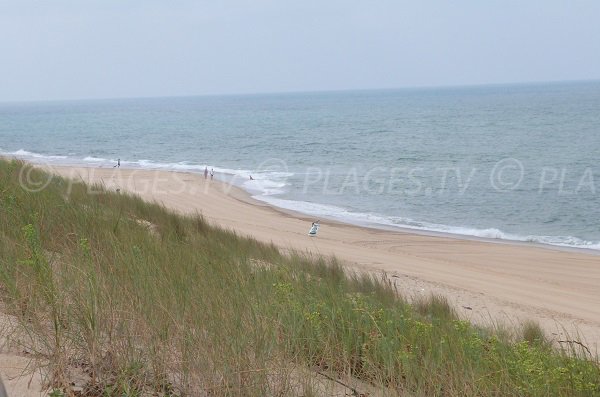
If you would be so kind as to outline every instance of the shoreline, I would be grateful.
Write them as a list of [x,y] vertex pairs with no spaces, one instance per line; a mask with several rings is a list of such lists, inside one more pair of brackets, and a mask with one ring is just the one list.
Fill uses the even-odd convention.
[[[451,239],[472,241],[492,244],[511,245],[544,249],[577,253],[596,256],[600,256],[600,250],[580,247],[561,245],[557,245],[532,241],[527,241],[485,237],[447,232],[412,228],[404,226],[394,226],[375,223],[355,223],[334,217],[323,216],[319,219],[324,219],[331,223],[336,223],[360,228],[417,235],[429,237],[437,237]],[[283,208],[255,198],[248,192],[242,188],[236,186],[236,188],[242,190],[242,194],[248,195],[247,202],[251,205],[260,205],[268,207],[282,214],[305,219],[315,219],[317,216],[299,211]],[[183,171],[165,171],[168,172],[176,172],[187,173]]]
[[[219,181],[223,183],[230,184],[244,193],[247,197],[248,203],[254,205],[265,205],[283,214],[299,217],[314,219],[326,219],[331,222],[363,228],[435,237],[463,240],[486,242],[494,244],[505,244],[523,246],[531,246],[546,249],[579,253],[600,256],[600,249],[572,245],[525,240],[514,239],[495,237],[487,237],[469,234],[454,233],[449,231],[442,231],[430,229],[413,227],[406,225],[395,225],[382,223],[363,221],[354,221],[350,218],[346,218],[329,215],[316,215],[301,211],[279,206],[266,200],[257,199],[254,194],[243,187],[223,180]],[[181,173],[198,174],[196,172],[183,170],[167,170],[155,169],[158,171]],[[281,199],[284,201],[294,202],[293,200],[285,199]],[[136,170],[139,168],[130,168]],[[304,201],[303,203],[312,203]],[[313,203],[319,205],[321,203]]]
[[386,275],[404,296],[411,297],[433,294],[446,296],[461,317],[481,325],[514,324],[530,319],[538,321],[551,339],[580,339],[594,352],[598,352],[600,331],[600,257],[591,250],[505,240],[477,238],[465,238],[461,235],[436,235],[411,229],[393,230],[360,226],[322,218],[322,227],[317,238],[307,237],[308,228],[315,217],[290,210],[276,207],[254,198],[245,190],[218,180],[205,181],[202,175],[190,172],[139,169],[82,167],[48,165],[44,167],[34,165],[58,175],[91,183],[101,183],[107,188],[137,194],[145,200],[154,201],[183,214],[200,213],[212,223],[267,243],[273,243],[282,249],[338,257],[351,269]]
[[[471,234],[415,227],[399,224],[390,224],[356,220],[333,215],[315,215],[310,213],[284,207],[256,197],[259,193],[248,190],[239,183],[240,175],[231,173],[233,170],[215,172],[215,179],[243,192],[247,197],[248,204],[259,205],[265,205],[283,213],[298,217],[310,217],[314,219],[326,219],[331,222],[350,225],[357,227],[388,231],[454,239],[487,242],[497,244],[510,244],[522,246],[531,246],[562,251],[577,252],[600,256],[600,248],[589,248],[583,245],[574,245],[513,238],[489,237]],[[44,167],[94,169],[110,170],[115,168],[109,164],[102,163],[72,162],[67,163],[59,162],[40,162],[34,159],[14,155],[0,154],[0,158],[21,160],[29,163],[37,167]],[[135,171],[157,171],[184,174],[201,175],[200,166],[189,166],[198,168],[198,171],[191,168],[175,169],[160,167],[131,166],[132,162],[126,162],[120,169]],[[301,203],[323,205],[320,203],[302,201]],[[523,239],[529,237],[535,238],[544,236],[530,236],[522,235]],[[473,229],[478,231],[496,230],[497,229]],[[281,199],[283,201],[296,202],[290,199]],[[359,212],[351,212],[356,215],[364,215]],[[446,226],[452,228],[462,228],[459,226]],[[97,159],[101,161],[108,161],[105,159]]]

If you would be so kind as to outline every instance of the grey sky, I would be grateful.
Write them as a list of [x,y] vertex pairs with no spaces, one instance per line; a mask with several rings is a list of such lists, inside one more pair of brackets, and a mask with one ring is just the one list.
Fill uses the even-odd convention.
[[490,0],[426,1],[375,0],[367,1],[340,0],[302,1],[272,0],[46,0],[0,0],[0,101],[24,100],[188,95],[352,89],[591,79],[600,79],[600,1],[555,0],[531,1]]

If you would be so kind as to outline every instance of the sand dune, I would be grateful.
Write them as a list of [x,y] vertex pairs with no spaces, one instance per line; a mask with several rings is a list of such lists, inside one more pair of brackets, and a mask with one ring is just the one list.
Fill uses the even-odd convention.
[[498,322],[515,322],[524,319],[536,319],[555,340],[578,338],[577,333],[582,334],[584,342],[593,350],[597,349],[600,338],[600,256],[587,252],[526,244],[463,239],[448,236],[428,235],[405,231],[390,231],[359,227],[321,219],[321,229],[316,239],[306,236],[312,219],[304,215],[277,209],[252,199],[246,192],[221,182],[206,180],[202,175],[161,171],[96,168],[52,167],[52,171],[63,176],[103,184],[106,188],[136,193],[145,199],[155,201],[182,213],[199,213],[214,223],[266,242],[272,242],[283,248],[327,255],[336,255],[350,266],[363,271],[385,272],[405,295],[437,293],[446,295],[463,317],[479,323]]

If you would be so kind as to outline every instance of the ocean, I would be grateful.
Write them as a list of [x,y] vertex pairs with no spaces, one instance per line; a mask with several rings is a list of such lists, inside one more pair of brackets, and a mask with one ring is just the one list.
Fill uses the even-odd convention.
[[557,83],[360,91],[196,97],[0,103],[0,154],[45,163],[112,167],[119,158],[123,167],[175,170],[201,173],[205,166],[215,169],[216,176],[244,188],[256,198],[277,206],[325,218],[384,228],[400,228],[600,250],[600,82]]

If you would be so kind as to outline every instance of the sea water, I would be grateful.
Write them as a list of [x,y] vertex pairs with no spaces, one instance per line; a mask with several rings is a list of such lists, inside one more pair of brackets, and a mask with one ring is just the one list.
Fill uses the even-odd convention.
[[600,250],[600,82],[563,83],[337,92],[169,98],[68,101],[0,104],[0,154],[41,162],[110,167],[120,158],[123,167],[202,172],[206,166],[215,169],[218,177],[243,187],[259,200],[323,218],[332,218],[370,226],[395,227],[595,249]]

